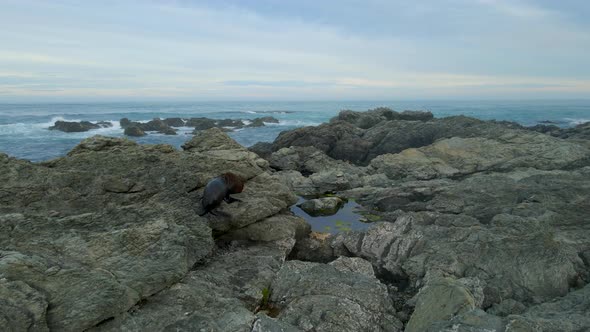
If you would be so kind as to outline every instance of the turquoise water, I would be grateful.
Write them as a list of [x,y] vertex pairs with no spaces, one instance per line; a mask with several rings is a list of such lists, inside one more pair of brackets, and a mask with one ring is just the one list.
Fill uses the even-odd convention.
[[[337,102],[218,102],[182,103],[103,103],[81,104],[0,104],[0,151],[16,157],[37,161],[48,160],[65,154],[83,139],[98,134],[118,137],[123,136],[123,131],[117,123],[123,116],[136,121],[147,121],[156,117],[197,117],[247,119],[264,116],[273,116],[280,120],[280,124],[271,124],[261,128],[246,128],[229,134],[245,147],[260,141],[272,141],[281,131],[308,125],[316,125],[328,120],[344,108],[360,111],[381,106],[386,106],[398,111],[409,110],[429,110],[437,117],[457,115],[465,115],[487,120],[491,119],[515,121],[525,125],[534,125],[542,121],[552,121],[563,127],[570,126],[590,120],[590,100],[570,101],[561,101],[427,101]],[[65,133],[46,129],[58,120],[75,121],[110,121],[115,125],[111,128],[107,128],[81,133]],[[135,139],[141,143],[167,143],[178,147],[190,138],[191,128],[182,128],[177,136],[168,136],[151,133],[147,136]]]

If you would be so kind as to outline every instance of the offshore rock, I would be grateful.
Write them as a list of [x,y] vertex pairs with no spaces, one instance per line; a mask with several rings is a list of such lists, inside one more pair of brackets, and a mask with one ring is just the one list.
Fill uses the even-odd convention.
[[83,132],[95,129],[110,127],[113,125],[109,122],[99,122],[95,124],[88,121],[73,122],[63,121],[56,121],[53,126],[49,127],[49,130],[57,130],[65,132]]

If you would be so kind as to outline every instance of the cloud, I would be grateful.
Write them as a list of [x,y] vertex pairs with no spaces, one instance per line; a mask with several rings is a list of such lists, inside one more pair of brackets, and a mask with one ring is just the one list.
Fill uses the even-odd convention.
[[530,95],[538,95],[587,96],[589,92],[590,68],[587,52],[590,47],[590,29],[587,24],[567,19],[575,9],[527,1],[457,0],[423,1],[418,4],[404,1],[340,0],[286,2],[274,0],[246,2],[237,0],[164,2],[122,1],[109,3],[56,1],[8,0],[0,13],[0,39],[4,41],[0,54],[0,88],[4,95],[35,96],[51,92],[34,90],[57,89],[62,97],[100,96],[118,98],[172,98],[217,99],[232,98],[315,99],[360,98],[426,98],[444,96],[511,96],[523,91]]

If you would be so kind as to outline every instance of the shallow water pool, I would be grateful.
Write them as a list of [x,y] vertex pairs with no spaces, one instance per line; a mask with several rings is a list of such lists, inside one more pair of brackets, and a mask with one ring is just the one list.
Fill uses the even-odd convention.
[[336,214],[328,216],[311,216],[301,209],[298,205],[306,201],[306,198],[300,197],[296,205],[292,206],[291,211],[296,215],[305,219],[311,226],[313,231],[335,234],[345,231],[356,230],[365,230],[370,226],[370,222],[360,220],[367,220],[367,217],[362,214],[362,206],[352,200],[349,200],[343,204]]

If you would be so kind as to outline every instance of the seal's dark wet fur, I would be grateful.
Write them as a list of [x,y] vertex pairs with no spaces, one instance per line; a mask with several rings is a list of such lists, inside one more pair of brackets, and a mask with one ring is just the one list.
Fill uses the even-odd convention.
[[224,199],[228,204],[238,200],[229,195],[243,192],[244,181],[241,177],[231,172],[227,172],[209,181],[206,186],[201,201],[203,212],[200,216],[210,213],[214,214],[211,210],[215,209]]

